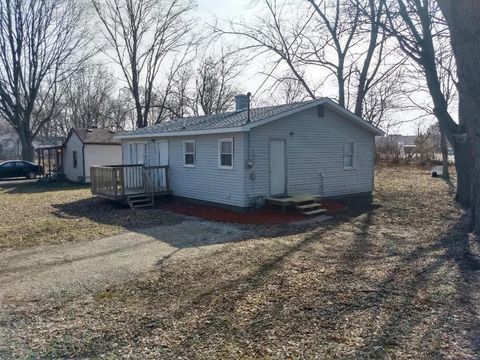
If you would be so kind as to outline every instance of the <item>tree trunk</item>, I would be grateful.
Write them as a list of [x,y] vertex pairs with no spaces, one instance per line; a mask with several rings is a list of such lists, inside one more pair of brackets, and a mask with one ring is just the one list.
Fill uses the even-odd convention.
[[471,132],[469,130],[469,146],[471,150],[472,154],[472,182],[471,217],[470,226],[471,230],[480,235],[480,132],[480,123],[479,126],[475,129],[470,128]]
[[338,96],[338,104],[343,107],[346,107],[345,100],[345,81],[344,77],[343,64],[342,67],[339,67],[338,70],[337,78],[339,95]]
[[28,130],[27,131],[19,132],[18,133],[22,150],[22,159],[28,161],[34,162],[34,147],[32,143],[33,139],[31,135]]
[[470,207],[471,193],[471,172],[469,154],[468,147],[467,143],[456,142],[454,146],[454,153],[455,165],[457,176],[457,182],[456,201],[464,207]]
[[441,130],[441,136],[440,134],[441,140],[442,163],[443,167],[442,176],[445,180],[450,178],[449,173],[448,148],[447,141],[445,133]]
[[469,166],[471,170],[471,229],[480,235],[480,117],[480,70],[478,66],[478,60],[480,56],[480,29],[478,25],[480,21],[480,2],[476,0],[451,1],[447,0],[437,0],[448,24],[453,51],[456,59],[462,116],[467,133],[467,143],[469,155]]

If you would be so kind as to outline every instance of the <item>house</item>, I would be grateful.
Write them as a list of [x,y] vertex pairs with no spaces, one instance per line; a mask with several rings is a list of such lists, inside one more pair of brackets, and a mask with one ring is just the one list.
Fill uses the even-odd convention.
[[398,153],[398,156],[403,157],[410,156],[416,153],[417,143],[417,136],[409,136],[396,134],[392,134],[384,137],[376,137],[376,147],[377,151],[381,152]]
[[83,183],[90,183],[90,167],[94,165],[117,165],[122,164],[122,150],[120,140],[114,138],[115,132],[110,130],[94,128],[72,128],[66,138],[63,144],[63,167],[62,171],[66,178],[71,181]]
[[[163,190],[171,192],[174,196],[240,208],[246,208],[261,205],[267,197],[279,197],[288,195],[313,194],[326,197],[353,196],[371,194],[374,184],[374,157],[375,135],[382,135],[383,132],[327,98],[276,106],[249,109],[249,98],[245,95],[236,96],[236,111],[219,114],[179,119],[119,134],[116,138],[122,140],[123,166],[164,167],[165,173],[155,175]],[[92,193],[109,198],[125,196],[127,192],[124,188],[118,191],[110,186],[103,186],[111,192],[101,189],[100,182],[92,177]],[[126,187],[126,173],[108,176],[108,168],[97,169],[104,185],[106,178],[122,178]]]
[[[6,160],[17,159],[21,158],[22,148],[18,135],[13,128],[5,121],[0,121],[0,160]],[[33,143],[34,148],[46,146],[53,146],[61,144],[62,140],[60,137],[52,136],[38,136],[34,138]]]

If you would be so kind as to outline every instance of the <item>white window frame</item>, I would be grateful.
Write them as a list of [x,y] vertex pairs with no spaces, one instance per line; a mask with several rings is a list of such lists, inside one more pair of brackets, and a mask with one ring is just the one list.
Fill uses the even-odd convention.
[[[343,158],[344,170],[355,170],[356,168],[356,143],[353,141],[349,140],[344,142],[344,154]],[[349,154],[346,153],[346,146],[348,144],[352,144],[352,147],[353,153]],[[351,167],[346,165],[347,161],[346,162],[347,156],[352,157],[352,165]]]
[[[234,139],[232,138],[223,138],[218,140],[218,168],[220,169],[224,169],[233,170],[234,168]],[[232,151],[231,153],[232,161],[232,165],[230,166],[226,166],[221,164],[222,146],[222,142],[230,142],[232,146],[231,147]]]
[[[185,167],[194,168],[196,165],[196,147],[195,140],[184,140],[183,143],[183,166]],[[193,164],[186,164],[186,155],[188,154],[193,155]],[[191,152],[187,153],[186,150],[186,144],[188,143],[192,143],[193,145],[193,153]]]

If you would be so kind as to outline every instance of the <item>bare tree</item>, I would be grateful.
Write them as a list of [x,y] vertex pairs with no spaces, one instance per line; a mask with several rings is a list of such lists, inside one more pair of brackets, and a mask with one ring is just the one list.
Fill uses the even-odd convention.
[[136,119],[136,127],[148,126],[156,80],[162,67],[176,52],[181,52],[192,44],[191,31],[193,20],[188,18],[188,14],[194,8],[192,0],[169,0],[165,1],[151,0],[92,0],[95,10],[103,25],[105,37],[109,46],[113,52],[112,59],[119,64],[135,103]]
[[197,69],[195,89],[195,106],[194,111],[197,115],[201,113],[208,115],[225,111],[230,107],[233,102],[235,96],[242,92],[236,82],[241,72],[243,65],[242,59],[238,57],[223,54],[218,57],[210,55],[203,58]]
[[89,37],[86,30],[84,11],[81,3],[71,0],[0,0],[0,113],[13,127],[19,136],[22,147],[22,158],[28,160],[33,160],[34,152],[32,141],[46,123],[55,116],[56,108],[60,95],[58,87],[59,83],[69,76],[88,56],[83,49],[88,49]]
[[[219,35],[232,35],[246,40],[246,44],[241,46],[239,50],[244,51],[252,52],[254,57],[264,54],[271,54],[276,57],[273,67],[274,71],[280,64],[284,64],[288,69],[290,74],[302,85],[310,98],[315,98],[317,86],[305,77],[305,65],[298,55],[302,50],[305,38],[304,34],[314,17],[314,13],[310,12],[306,18],[302,12],[302,18],[299,16],[295,17],[292,13],[285,14],[286,10],[284,5],[271,0],[261,0],[266,9],[266,14],[262,14],[255,17],[250,23],[242,22],[235,22],[231,21],[226,28],[215,26],[215,32]],[[272,70],[269,75],[273,74]]]
[[378,127],[378,126],[385,125],[385,123],[393,113],[397,113],[399,110],[403,110],[404,88],[404,73],[400,71],[396,71],[389,76],[378,82],[368,90],[363,97],[362,104],[362,116],[364,120]]
[[268,92],[269,98],[273,97],[273,102],[280,104],[288,104],[303,101],[308,98],[308,97],[302,84],[288,72],[282,74],[277,78],[276,78],[274,83]]
[[[294,81],[303,86],[306,94],[311,98],[315,98],[323,86],[329,86],[325,79],[334,76],[338,91],[337,99],[340,105],[350,109],[360,116],[368,115],[369,108],[365,103],[370,101],[369,92],[390,90],[381,83],[397,72],[404,61],[403,55],[396,61],[387,62],[387,58],[393,59],[396,50],[385,46],[388,39],[380,24],[385,18],[385,0],[336,0],[332,2],[309,0],[303,1],[304,6],[298,6],[298,15],[292,15],[291,5],[269,0],[263,0],[267,15],[263,14],[250,23],[230,22],[228,29],[217,28],[218,33],[224,35],[235,35],[248,41],[241,49],[255,52],[259,54],[268,53],[276,56],[272,71],[265,74],[277,82]],[[384,106],[390,105],[396,99],[390,96],[391,102],[383,101]],[[287,74],[286,78],[274,74],[277,69],[283,74]],[[285,65],[288,71],[280,66]]]
[[113,92],[117,85],[114,76],[102,65],[98,63],[87,63],[62,85],[64,93],[65,120],[68,120],[69,127],[83,127],[98,126],[103,128],[110,127],[111,110],[113,99]]
[[435,44],[436,39],[443,38],[448,30],[444,23],[436,2],[432,0],[392,0],[388,7],[388,21],[384,29],[396,38],[401,48],[408,57],[422,69],[434,106],[433,111],[439,122],[441,131],[445,134],[455,150],[455,164],[458,178],[457,191],[457,199],[461,204],[468,206],[470,202],[471,183],[470,178],[470,168],[467,145],[465,137],[465,130],[462,117],[460,117],[460,125],[455,122],[448,108],[448,99],[443,91],[438,68],[437,54]]
[[480,130],[480,123],[478,115],[480,111],[480,73],[478,65],[478,60],[480,56],[480,49],[478,41],[480,30],[478,26],[480,19],[480,4],[476,1],[468,0],[456,2],[437,0],[449,25],[452,46],[458,69],[460,105],[461,117],[466,129],[467,135],[468,147],[470,154],[469,165],[471,169],[471,206],[472,210],[471,227],[476,233],[480,235]]

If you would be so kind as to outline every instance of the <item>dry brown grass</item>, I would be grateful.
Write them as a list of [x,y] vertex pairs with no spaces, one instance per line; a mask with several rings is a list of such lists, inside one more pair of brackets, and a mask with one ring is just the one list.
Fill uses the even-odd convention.
[[3,323],[9,345],[4,348],[4,357],[101,357],[223,359],[274,359],[375,358],[420,359],[438,358],[477,359],[480,348],[480,297],[478,247],[464,231],[463,214],[455,205],[444,180],[430,178],[427,172],[412,168],[380,168],[377,173],[377,189],[373,208],[352,210],[348,215],[317,228],[285,236],[265,237],[233,244],[207,256],[166,261],[156,270],[139,279],[100,293],[86,294],[70,299],[21,304],[9,308]]
[[15,249],[32,247],[44,244],[55,244],[74,241],[95,239],[119,233],[128,229],[159,225],[179,221],[174,217],[166,214],[160,210],[141,211],[133,212],[127,207],[114,204],[92,196],[89,187],[76,186],[64,183],[54,183],[0,182],[0,250]]

